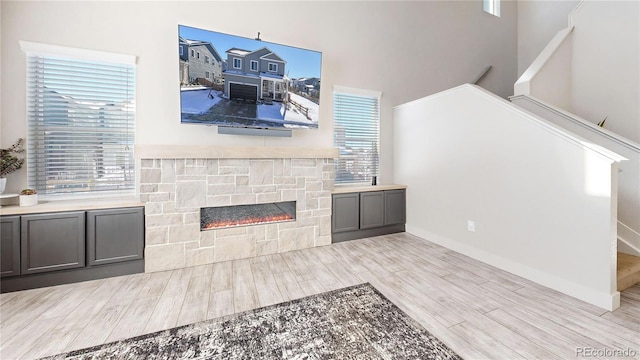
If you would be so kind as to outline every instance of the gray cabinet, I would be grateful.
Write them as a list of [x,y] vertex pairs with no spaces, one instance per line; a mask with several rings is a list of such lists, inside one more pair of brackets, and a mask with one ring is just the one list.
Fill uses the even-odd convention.
[[405,224],[406,222],[406,190],[389,190],[384,192],[384,202],[385,206],[384,215],[384,225]]
[[144,272],[144,207],[125,207],[98,210],[27,214],[23,215],[1,216],[1,271],[2,279],[0,286],[2,292],[21,290]]
[[23,275],[58,270],[85,267],[85,214],[83,210],[75,212],[68,212],[27,215],[21,216],[21,270]]
[[406,213],[406,192],[403,188],[399,190],[388,190],[333,194],[332,199],[332,242],[337,242],[381,235],[405,231]]
[[360,220],[359,215],[359,193],[350,193],[346,194],[339,194],[333,195],[332,202],[333,215],[332,218],[332,232],[343,232],[357,230],[359,229],[359,224]]
[[0,277],[6,277],[20,275],[20,216],[8,216],[0,218]]
[[384,216],[385,212],[384,201],[385,199],[383,191],[376,191],[374,192],[366,192],[360,193],[360,229],[366,229],[384,226]]
[[143,208],[124,208],[122,209],[97,210],[87,211],[87,231],[88,261],[90,266],[141,259],[143,258],[144,242],[144,223]]

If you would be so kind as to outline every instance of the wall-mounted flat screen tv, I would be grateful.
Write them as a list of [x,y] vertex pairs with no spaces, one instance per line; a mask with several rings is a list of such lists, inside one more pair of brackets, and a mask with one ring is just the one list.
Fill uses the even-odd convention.
[[181,123],[187,123],[265,129],[314,129],[318,127],[320,98],[321,60],[322,56],[320,52],[212,31],[179,25],[179,64]]

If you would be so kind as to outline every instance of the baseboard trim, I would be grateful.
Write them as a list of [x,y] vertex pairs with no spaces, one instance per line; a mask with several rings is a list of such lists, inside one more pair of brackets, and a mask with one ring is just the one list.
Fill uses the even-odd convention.
[[144,273],[144,260],[135,260],[120,263],[106,264],[97,266],[74,269],[55,271],[47,273],[34,274],[3,278],[0,282],[0,289],[1,293],[65,284],[105,278],[140,273]]
[[390,225],[382,227],[369,229],[350,231],[346,232],[332,233],[332,243],[334,243],[364,238],[384,235],[401,232],[405,232],[405,227],[404,223],[399,225]]
[[617,291],[610,293],[601,292],[567,280],[558,277],[493,254],[486,251],[471,247],[441,236],[432,233],[424,229],[411,226],[407,226],[407,232],[442,246],[493,266],[526,279],[555,290],[567,295],[597,306],[608,311],[612,311],[616,309],[620,306],[620,293]]

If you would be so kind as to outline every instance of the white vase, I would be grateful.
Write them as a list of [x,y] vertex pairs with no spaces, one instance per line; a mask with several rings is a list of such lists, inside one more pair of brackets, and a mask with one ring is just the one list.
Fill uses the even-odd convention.
[[32,195],[20,195],[19,198],[19,202],[20,206],[32,206],[37,204],[38,202],[38,197],[37,193]]
[[0,177],[0,194],[1,194],[5,191],[6,183],[6,178],[2,177]]

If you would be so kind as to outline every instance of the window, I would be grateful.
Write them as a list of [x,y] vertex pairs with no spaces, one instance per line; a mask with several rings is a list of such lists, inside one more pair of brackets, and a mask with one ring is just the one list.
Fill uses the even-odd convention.
[[207,63],[208,65],[209,61],[209,57],[205,55],[205,63]]
[[197,52],[197,59],[200,59],[200,52]]
[[179,55],[182,56],[183,56],[183,46],[179,46]]
[[483,0],[483,10],[488,13],[498,17],[500,17],[500,0]]
[[192,48],[191,53],[191,57],[194,57],[195,56],[195,52]]
[[269,63],[268,66],[268,71],[271,72],[277,72],[278,70],[278,64],[274,63]]
[[253,71],[258,71],[258,61],[252,60],[250,62],[250,69]]
[[241,59],[235,58],[233,58],[233,67],[237,69],[240,69],[242,66]]
[[372,91],[335,87],[334,92],[334,146],[339,149],[340,157],[335,161],[336,183],[356,183],[365,182],[370,183],[373,176],[379,176],[379,101],[381,93]]
[[21,48],[27,53],[27,128],[28,186],[37,189],[43,196],[80,195],[96,196],[105,194],[124,195],[135,194],[135,186],[133,150],[135,127],[135,56],[130,56],[26,42],[20,42]]
[[210,73],[211,72],[207,71],[205,73],[205,78],[208,79],[209,79],[210,75]]

